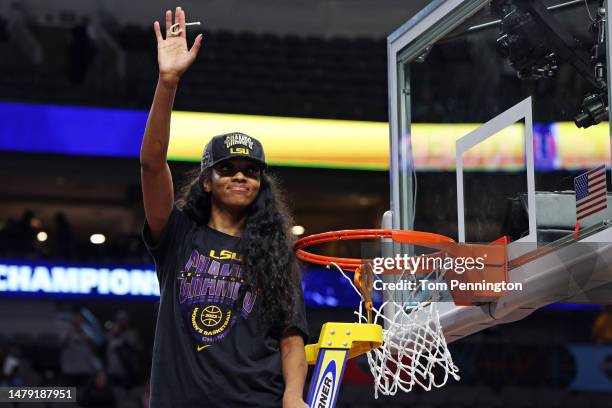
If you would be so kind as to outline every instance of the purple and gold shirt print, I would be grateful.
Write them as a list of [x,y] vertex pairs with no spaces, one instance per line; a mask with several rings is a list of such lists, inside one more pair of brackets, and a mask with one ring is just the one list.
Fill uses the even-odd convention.
[[201,351],[227,336],[238,319],[238,313],[246,320],[254,308],[257,294],[247,291],[241,299],[242,304],[239,309],[234,307],[235,302],[239,301],[240,289],[243,282],[243,271],[238,253],[227,250],[216,251],[212,249],[208,255],[200,254],[197,250],[193,250],[178,278],[179,282],[179,302],[182,314],[196,344],[196,351]]

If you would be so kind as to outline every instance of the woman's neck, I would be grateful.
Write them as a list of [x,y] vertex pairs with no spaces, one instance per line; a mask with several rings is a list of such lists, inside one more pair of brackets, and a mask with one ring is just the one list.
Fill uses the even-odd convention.
[[233,212],[227,209],[222,209],[213,204],[211,208],[211,212],[208,226],[211,228],[229,235],[236,236],[240,236],[246,221],[246,216],[243,211],[237,212]]

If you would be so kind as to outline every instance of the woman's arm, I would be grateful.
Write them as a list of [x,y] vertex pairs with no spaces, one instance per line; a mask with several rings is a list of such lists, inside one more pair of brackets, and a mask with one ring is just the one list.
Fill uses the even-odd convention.
[[282,368],[285,385],[285,389],[283,399],[283,408],[292,408],[296,407],[303,408],[307,406],[303,399],[303,390],[307,372],[307,368],[303,336],[296,330],[289,330],[282,337],[280,343],[280,347],[282,362]]
[[175,23],[179,23],[181,33],[175,37],[169,32],[172,24],[172,13],[169,9],[165,14],[166,40],[162,36],[159,22],[154,22],[154,29],[157,40],[159,73],[158,83],[146,126],[141,148],[140,160],[141,166],[141,179],[145,214],[154,239],[159,239],[165,227],[173,205],[174,193],[170,169],[166,161],[170,134],[170,119],[176,91],[181,76],[194,61],[201,46],[202,40],[201,33],[196,39],[191,49],[187,49],[186,37],[185,12],[178,6],[175,12]]

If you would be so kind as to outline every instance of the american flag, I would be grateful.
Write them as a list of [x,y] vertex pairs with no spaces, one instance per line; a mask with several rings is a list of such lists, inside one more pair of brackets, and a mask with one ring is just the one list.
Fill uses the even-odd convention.
[[580,175],[574,179],[576,198],[576,215],[577,221],[604,210],[607,208],[607,198],[606,169],[604,164]]

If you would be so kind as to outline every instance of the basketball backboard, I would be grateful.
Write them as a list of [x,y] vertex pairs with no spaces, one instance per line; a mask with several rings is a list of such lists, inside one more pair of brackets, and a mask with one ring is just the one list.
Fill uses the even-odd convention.
[[[608,111],[610,72],[609,40],[604,32],[611,32],[598,1],[560,2],[537,0],[448,0],[434,2],[388,37],[391,212],[383,227],[431,232],[451,237],[459,242],[488,243],[504,236],[511,239],[508,252],[511,270],[509,280],[526,281],[541,275],[544,284],[532,284],[533,293],[516,294],[516,298],[480,307],[455,306],[451,301],[443,304],[442,319],[449,326],[486,326],[485,321],[499,320],[514,320],[526,316],[510,313],[517,308],[531,310],[565,298],[546,296],[543,290],[554,291],[552,275],[561,277],[557,284],[567,288],[569,276],[567,260],[585,252],[575,245],[587,239],[598,244],[586,251],[602,261],[603,284],[610,281],[607,254],[611,240],[607,220],[612,219],[611,206],[581,221],[582,235],[575,236],[576,206],[574,179],[582,173],[603,165],[606,179],[610,168],[610,132]],[[530,260],[524,256],[542,247],[559,249],[559,253]],[[458,330],[459,338],[474,330]],[[534,301],[536,296],[547,299],[543,302]]]

